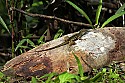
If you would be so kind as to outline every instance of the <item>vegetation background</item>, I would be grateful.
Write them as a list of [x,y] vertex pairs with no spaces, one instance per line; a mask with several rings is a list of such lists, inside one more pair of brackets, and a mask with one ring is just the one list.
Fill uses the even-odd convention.
[[[22,53],[27,51],[39,45],[51,40],[56,39],[62,36],[63,35],[73,32],[78,31],[81,29],[86,28],[84,29],[100,28],[101,25],[109,18],[114,15],[119,8],[124,4],[124,0],[89,0],[71,0],[71,2],[68,0],[0,0],[0,67],[2,68],[3,65],[9,60],[21,54]],[[124,15],[122,16],[106,25],[107,26],[123,27],[124,25]],[[119,77],[119,75],[111,69],[109,74],[112,74]],[[34,16],[37,14],[46,15],[42,17],[38,16]],[[21,13],[24,11],[28,13],[26,14]],[[97,10],[98,11],[99,11],[99,15],[97,16]],[[100,5],[101,11],[98,10],[99,8]],[[51,16],[47,18],[46,17],[46,16]],[[37,79],[33,78],[31,78],[35,80]],[[20,10],[22,11],[18,11],[18,9]],[[98,75],[100,76],[102,73]],[[95,18],[98,17],[99,16],[99,18]],[[90,18],[91,22],[89,20]],[[101,6],[100,4],[101,1]],[[29,14],[31,15],[26,15]],[[55,19],[58,18],[60,19]],[[54,73],[53,76],[55,75]]]

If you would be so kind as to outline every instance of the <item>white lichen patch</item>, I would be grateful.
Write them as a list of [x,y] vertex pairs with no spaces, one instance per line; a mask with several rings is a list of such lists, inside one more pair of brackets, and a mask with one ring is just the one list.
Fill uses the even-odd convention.
[[75,41],[76,44],[72,47],[74,47],[76,51],[79,50],[85,51],[86,53],[90,54],[90,52],[93,56],[93,58],[97,58],[96,59],[101,56],[106,55],[109,51],[110,50],[115,47],[115,40],[112,39],[112,37],[105,35],[100,32],[88,32],[88,33],[82,36],[80,40]]

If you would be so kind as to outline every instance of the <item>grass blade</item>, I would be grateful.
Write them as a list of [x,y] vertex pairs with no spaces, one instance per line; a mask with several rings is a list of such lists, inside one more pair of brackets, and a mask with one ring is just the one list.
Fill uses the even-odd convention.
[[55,76],[59,74],[53,72],[52,73],[46,74],[40,77],[40,79],[46,78],[52,75]]
[[55,34],[54,39],[56,39],[60,37],[61,37],[64,32],[62,29],[59,29],[57,33]]
[[45,36],[43,35],[47,33],[47,31],[46,29],[42,36],[38,39],[38,44],[44,44],[45,42],[44,43],[44,38]]
[[82,65],[80,61],[77,56],[73,53],[74,56],[76,60],[78,65],[78,70],[79,68],[78,73],[79,73],[81,77],[83,77],[83,73],[84,73]]
[[1,80],[4,76],[4,75],[1,71],[0,73],[0,78]]
[[97,82],[102,79],[103,75],[103,74],[104,73],[100,72],[92,78],[91,79],[92,82]]
[[125,2],[116,12],[115,14],[117,14],[123,11],[125,7]]
[[27,41],[27,39],[22,39],[18,44],[16,48],[15,49],[16,52],[17,50],[20,46],[22,46],[23,43]]
[[32,77],[31,82],[29,83],[38,83],[35,77]]
[[10,35],[11,35],[11,34],[7,26],[3,20],[1,16],[0,17],[0,23],[7,31]]
[[86,18],[91,25],[92,25],[92,23],[90,19],[86,13],[80,8],[76,5],[70,1],[68,0],[65,1],[68,3],[78,11]]
[[95,75],[94,77],[90,79],[90,81],[95,83],[96,81],[96,83],[101,80],[106,72],[106,68],[103,68],[103,70]]
[[67,82],[71,83],[71,79],[77,79],[78,82],[79,77],[74,74],[71,74],[66,72],[59,75],[59,77],[60,83],[67,83]]
[[27,43],[31,45],[33,47],[35,47],[34,41],[33,43],[30,39],[27,39]]
[[52,83],[52,78],[58,74],[56,73],[53,73],[49,74],[48,78],[45,83]]
[[98,25],[100,15],[102,7],[102,0],[100,0],[100,2],[98,8],[96,12],[96,16],[95,21],[96,19],[96,25]]
[[103,23],[101,27],[102,28],[109,23],[119,17],[125,14],[125,11],[123,11],[121,12],[116,14],[112,16]]

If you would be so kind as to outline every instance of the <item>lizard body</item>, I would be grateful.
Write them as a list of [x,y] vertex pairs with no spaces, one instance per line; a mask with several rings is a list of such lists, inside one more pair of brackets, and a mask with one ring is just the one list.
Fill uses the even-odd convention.
[[65,38],[64,36],[64,42],[56,46],[49,48],[37,51],[34,52],[38,52],[45,51],[49,50],[54,49],[61,46],[65,45],[69,43],[70,45],[70,46],[74,44],[74,41],[78,39],[83,35],[84,35],[89,31],[87,29],[83,29],[79,31],[79,32],[75,34],[70,37],[66,36]]

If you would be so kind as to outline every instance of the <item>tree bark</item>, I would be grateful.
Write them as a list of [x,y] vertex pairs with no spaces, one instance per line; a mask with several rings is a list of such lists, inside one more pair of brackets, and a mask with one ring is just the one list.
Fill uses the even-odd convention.
[[82,64],[85,72],[90,71],[94,68],[100,68],[111,63],[113,62],[111,61],[120,61],[124,60],[125,56],[125,28],[123,27],[106,27],[103,29],[93,29],[89,30],[89,32],[81,37],[81,38],[75,41],[75,45],[69,46],[69,44],[64,45],[57,48],[45,51],[41,51],[39,50],[50,48],[64,42],[64,37],[67,36],[71,36],[76,33],[73,33],[69,34],[55,40],[53,40],[37,47],[29,51],[18,56],[7,62],[4,66],[2,71],[6,74],[9,75],[14,75],[26,77],[37,76],[41,76],[48,73],[55,72],[61,73],[65,71],[67,71],[73,73],[77,73],[78,69],[77,68],[77,63],[72,52],[74,52],[77,57],[78,55],[78,57]]

